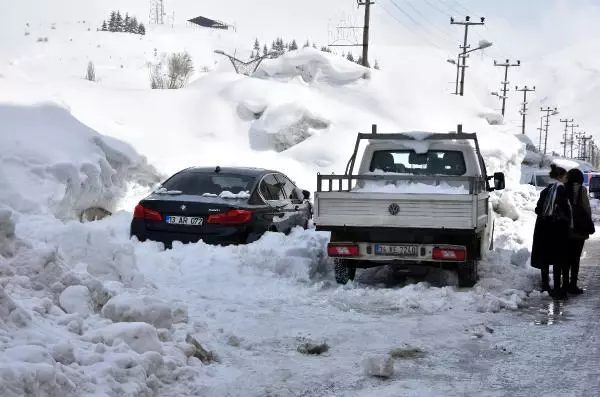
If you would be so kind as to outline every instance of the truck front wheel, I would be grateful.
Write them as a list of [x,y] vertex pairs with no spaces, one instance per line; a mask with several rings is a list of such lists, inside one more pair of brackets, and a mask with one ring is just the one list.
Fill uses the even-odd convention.
[[459,264],[457,269],[458,279],[459,288],[471,288],[477,283],[478,279],[478,260],[467,261],[467,262],[463,264]]
[[356,267],[350,265],[349,261],[347,260],[335,258],[334,261],[334,270],[336,282],[339,284],[346,284],[350,280],[354,280],[356,272]]

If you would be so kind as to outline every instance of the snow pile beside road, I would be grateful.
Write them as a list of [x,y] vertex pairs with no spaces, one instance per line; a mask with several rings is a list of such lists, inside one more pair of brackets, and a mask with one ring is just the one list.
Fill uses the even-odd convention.
[[126,183],[132,180],[148,184],[157,182],[156,172],[129,145],[111,138],[102,136],[81,123],[70,114],[68,110],[54,103],[38,103],[31,105],[20,105],[4,103],[5,98],[0,95],[0,178],[0,202],[21,213],[50,214],[66,219],[77,219],[82,211],[91,207],[101,207],[113,212],[118,199],[125,194]]
[[194,351],[186,339],[189,332],[187,309],[184,304],[154,297],[157,288],[146,281],[138,269],[132,244],[120,235],[111,234],[110,229],[93,224],[52,221],[46,216],[17,214],[5,209],[0,214],[0,352],[0,396],[15,397],[27,394],[73,396],[96,394],[110,396],[154,396],[160,388],[168,384],[185,382],[193,378],[198,359],[192,357]]

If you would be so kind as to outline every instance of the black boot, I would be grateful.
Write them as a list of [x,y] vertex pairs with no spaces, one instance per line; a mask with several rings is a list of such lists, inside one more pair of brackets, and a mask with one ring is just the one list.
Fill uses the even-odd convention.
[[554,287],[552,291],[548,294],[555,299],[567,299],[567,292],[566,290],[567,284],[563,282],[565,278],[563,277],[566,269],[568,272],[568,268],[564,267],[565,266],[554,265],[553,268]]
[[568,288],[567,291],[569,293],[575,295],[579,295],[583,293],[584,291],[575,284],[571,283]]
[[549,294],[551,290],[549,282],[549,267],[542,267],[541,272],[542,285],[541,286],[541,292],[549,292]]
[[569,285],[568,292],[575,295],[579,295],[583,293],[583,289],[582,289],[577,286],[579,269],[580,265],[579,260],[577,260],[571,267],[571,281]]

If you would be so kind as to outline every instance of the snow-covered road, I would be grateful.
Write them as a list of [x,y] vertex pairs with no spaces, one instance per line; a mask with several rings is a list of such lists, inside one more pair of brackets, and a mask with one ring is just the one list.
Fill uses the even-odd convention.
[[[219,259],[218,248],[213,251],[212,268],[193,268],[193,262],[175,260],[162,270],[157,269],[165,255],[177,255],[164,252],[147,268],[153,271],[147,273],[162,291],[168,291],[166,298],[186,301],[191,320],[198,323],[196,336],[211,348],[216,347],[223,362],[203,367],[196,387],[163,389],[163,397],[200,395],[223,396],[485,396],[600,396],[600,381],[598,311],[600,304],[600,267],[596,266],[600,247],[600,240],[591,240],[587,245],[585,263],[581,274],[586,293],[563,304],[554,302],[547,296],[529,296],[523,309],[497,312],[465,310],[465,302],[472,299],[472,292],[451,292],[444,288],[431,288],[418,284],[403,288],[384,286],[367,274],[358,285],[340,288],[327,282],[298,285],[297,280],[283,278],[267,281],[254,269],[245,267],[239,280],[231,279],[228,284],[222,277],[230,277],[233,272],[222,268],[231,264]],[[363,358],[390,354],[393,349],[421,349],[420,357],[395,360],[393,377],[386,379],[373,378],[364,374],[362,363]],[[295,349],[306,339],[317,342],[325,340],[331,349],[320,357],[302,355]],[[238,255],[256,255],[251,251],[242,251]],[[411,298],[421,288],[420,299]]]

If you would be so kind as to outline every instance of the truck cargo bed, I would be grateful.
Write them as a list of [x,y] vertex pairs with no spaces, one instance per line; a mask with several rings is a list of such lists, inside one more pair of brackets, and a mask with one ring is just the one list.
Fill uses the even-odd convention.
[[315,201],[315,223],[319,226],[370,226],[404,228],[422,228],[475,229],[486,224],[487,218],[488,194],[484,193],[478,195],[410,194],[334,192],[322,192],[316,192]]

